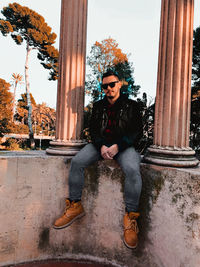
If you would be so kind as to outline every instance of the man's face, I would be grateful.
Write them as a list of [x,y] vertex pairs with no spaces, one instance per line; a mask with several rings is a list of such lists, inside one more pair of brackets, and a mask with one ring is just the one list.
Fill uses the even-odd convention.
[[116,100],[117,100],[120,95],[120,89],[122,85],[118,78],[119,77],[117,77],[113,75],[110,75],[112,76],[105,77],[102,82],[102,87],[106,96],[108,96],[106,97],[115,101]]

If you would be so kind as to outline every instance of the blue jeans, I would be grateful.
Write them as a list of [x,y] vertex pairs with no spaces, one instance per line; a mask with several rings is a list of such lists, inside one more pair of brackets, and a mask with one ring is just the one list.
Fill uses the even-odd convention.
[[[115,156],[115,160],[117,161],[125,175],[124,194],[126,208],[128,212],[133,211],[135,212],[138,211],[139,200],[141,192],[142,182],[140,171],[140,154],[136,152],[133,147],[130,147],[119,153]],[[101,159],[102,159],[100,152],[99,152],[92,143],[88,144],[72,158],[70,170],[69,175],[69,198],[72,200],[81,199],[83,186],[84,186],[84,168]]]

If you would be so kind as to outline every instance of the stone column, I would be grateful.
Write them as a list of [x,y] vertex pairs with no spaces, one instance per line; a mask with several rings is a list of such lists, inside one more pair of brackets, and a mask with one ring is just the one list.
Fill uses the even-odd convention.
[[149,148],[145,160],[154,164],[182,167],[190,167],[198,165],[198,161],[195,157],[195,153],[189,146],[190,114],[191,92],[192,51],[193,47],[193,22],[194,0],[162,0],[160,35],[159,53],[158,68],[157,87],[155,114],[154,141],[154,145]]
[[75,155],[85,144],[81,139],[81,135],[83,123],[84,97],[85,69],[86,43],[87,17],[87,0],[62,0],[61,13],[60,41],[59,64],[59,75],[57,95],[56,126],[56,140],[51,142],[49,148],[46,152],[50,154],[67,155]]

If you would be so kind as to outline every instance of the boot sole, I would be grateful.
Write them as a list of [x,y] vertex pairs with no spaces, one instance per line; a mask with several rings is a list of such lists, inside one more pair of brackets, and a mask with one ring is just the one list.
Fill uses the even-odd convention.
[[75,221],[78,219],[82,218],[85,214],[85,212],[84,212],[80,214],[73,219],[69,222],[66,224],[61,226],[57,226],[53,225],[53,228],[56,229],[61,229],[65,228],[69,226]]
[[132,249],[136,249],[138,245],[137,243],[135,246],[131,246],[126,243],[125,239],[123,239],[124,243],[125,244],[127,248]]

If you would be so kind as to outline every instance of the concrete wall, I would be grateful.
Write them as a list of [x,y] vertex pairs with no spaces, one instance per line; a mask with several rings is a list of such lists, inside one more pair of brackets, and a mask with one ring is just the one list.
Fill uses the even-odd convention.
[[141,163],[141,171],[143,179],[143,188],[140,204],[141,215],[139,220],[140,236],[139,234],[140,243],[136,250],[127,249],[123,243],[123,228],[122,224],[124,212],[123,191],[123,174],[114,161],[107,161],[99,162],[86,170],[85,181],[85,187],[83,195],[83,202],[87,215],[69,227],[61,230],[52,229],[52,223],[62,212],[64,208],[64,199],[68,195],[67,178],[70,164],[70,160],[63,157],[49,156],[43,153],[0,153],[0,266],[37,260],[67,258],[72,259],[83,259],[98,262],[111,263],[115,266],[132,266],[200,267],[200,168],[188,169],[179,169],[155,166]]

